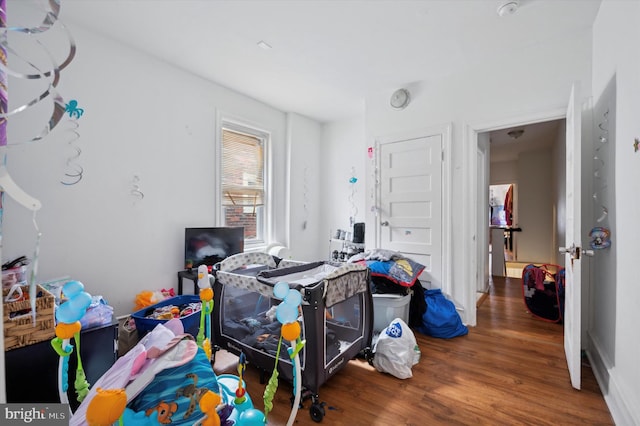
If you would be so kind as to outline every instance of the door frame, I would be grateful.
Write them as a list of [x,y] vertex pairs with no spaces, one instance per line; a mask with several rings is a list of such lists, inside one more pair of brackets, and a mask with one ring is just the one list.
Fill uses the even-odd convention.
[[373,176],[373,188],[368,189],[374,194],[373,205],[367,206],[367,210],[374,213],[371,218],[372,223],[366,225],[368,230],[373,228],[376,247],[380,247],[381,231],[379,217],[377,213],[381,198],[380,171],[380,144],[403,140],[423,138],[435,135],[441,135],[442,139],[441,153],[442,167],[442,243],[442,275],[441,279],[443,294],[452,295],[453,286],[451,281],[453,264],[452,249],[452,235],[451,208],[452,196],[451,192],[452,184],[451,150],[452,142],[452,122],[442,125],[432,126],[411,131],[379,136],[374,139],[375,155],[375,164],[370,172]]
[[488,246],[484,244],[480,246],[479,229],[478,217],[484,207],[480,204],[483,199],[477,192],[477,179],[488,179],[489,170],[486,161],[484,165],[484,170],[477,170],[482,166],[478,164],[477,153],[480,148],[478,134],[507,128],[536,123],[561,119],[566,119],[566,106],[557,108],[511,117],[489,122],[472,123],[464,125],[463,143],[464,150],[463,161],[463,230],[464,240],[461,261],[464,266],[464,299],[463,304],[467,308],[463,320],[469,326],[477,326],[476,293],[481,284],[480,280],[484,280],[484,276],[478,276],[478,262],[488,262]]
[[[479,207],[477,218],[477,258],[476,283],[477,287],[476,292],[485,292],[489,289],[491,273],[489,258],[490,254],[480,250],[480,248],[489,246],[490,236],[489,237],[490,229],[486,226],[489,222],[489,210],[485,207],[489,205],[489,193],[488,189],[489,185],[490,149],[490,143],[488,135],[482,138],[478,133],[477,148],[477,155],[476,162],[477,170],[486,170],[486,172],[478,174],[476,190],[476,201],[473,203]],[[486,206],[481,209],[480,206]]]

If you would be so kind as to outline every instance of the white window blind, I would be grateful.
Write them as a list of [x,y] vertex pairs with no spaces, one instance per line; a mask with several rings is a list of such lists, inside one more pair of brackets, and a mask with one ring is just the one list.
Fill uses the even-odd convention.
[[262,140],[258,137],[223,128],[222,133],[222,193],[224,206],[252,206],[255,213],[255,207],[264,205],[264,145]]

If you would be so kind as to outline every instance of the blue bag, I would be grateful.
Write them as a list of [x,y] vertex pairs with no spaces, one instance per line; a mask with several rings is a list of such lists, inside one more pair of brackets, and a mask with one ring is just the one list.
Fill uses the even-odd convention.
[[421,326],[417,327],[417,330],[424,334],[434,337],[443,338],[451,338],[468,334],[468,328],[463,324],[454,304],[443,295],[440,289],[425,289],[425,300],[428,307],[422,317],[422,322]]

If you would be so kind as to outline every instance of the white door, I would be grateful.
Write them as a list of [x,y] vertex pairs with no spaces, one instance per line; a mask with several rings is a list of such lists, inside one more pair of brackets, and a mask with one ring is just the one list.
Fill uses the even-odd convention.
[[581,109],[579,85],[575,83],[572,89],[566,117],[566,218],[565,247],[561,247],[560,251],[565,254],[566,280],[564,323],[564,343],[566,358],[572,385],[575,389],[580,389],[581,383],[581,271],[580,259],[582,255],[581,234]]
[[436,134],[427,136],[390,141],[380,144],[380,213],[379,218],[380,234],[380,248],[388,249],[400,252],[426,266],[420,281],[430,281],[429,288],[442,288],[443,281],[442,260],[443,251],[442,242],[442,156],[443,134]]

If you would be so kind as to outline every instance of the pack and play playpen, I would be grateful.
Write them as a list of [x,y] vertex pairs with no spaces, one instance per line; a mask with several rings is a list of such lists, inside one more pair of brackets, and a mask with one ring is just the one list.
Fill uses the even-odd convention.
[[[306,396],[312,399],[310,410],[311,418],[318,423],[323,420],[324,410],[317,393],[320,386],[360,353],[369,354],[372,334],[373,316],[373,303],[369,285],[369,271],[364,265],[323,262],[303,263],[277,259],[262,253],[244,253],[227,258],[219,265],[214,286],[214,308],[213,312],[214,344],[235,354],[244,353],[248,362],[266,373],[274,369],[280,332],[280,324],[275,317],[275,311],[281,301],[274,297],[274,286],[280,282],[286,282],[291,290],[300,292],[302,299],[298,319],[301,326],[301,339],[307,342],[299,354],[303,389]],[[277,366],[280,377],[290,382],[294,381],[292,364],[285,348],[290,344],[283,340]]]
[[546,321],[559,323],[563,321],[565,297],[565,269],[558,265],[547,264],[539,265],[529,264],[523,269],[522,280],[524,301],[529,311],[536,317]]

